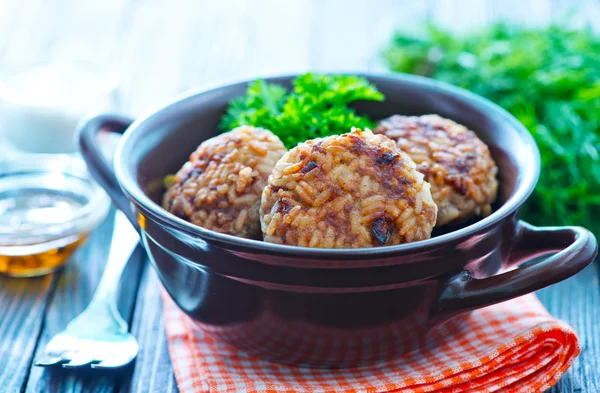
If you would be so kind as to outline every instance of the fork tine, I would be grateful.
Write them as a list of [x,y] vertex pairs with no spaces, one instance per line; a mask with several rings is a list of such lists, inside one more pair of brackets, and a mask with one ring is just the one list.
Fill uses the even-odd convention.
[[68,369],[73,368],[77,368],[83,366],[85,366],[93,362],[94,362],[94,357],[84,353],[80,354],[78,354],[74,356],[66,363],[62,364],[62,367]]
[[93,363],[89,366],[94,369],[109,369],[122,367],[130,363],[131,361],[125,363],[120,359],[108,359],[102,361],[98,363]]
[[101,369],[121,367],[129,363],[137,356],[138,346],[134,336],[127,332],[128,326],[119,313],[116,302],[119,288],[118,284],[123,271],[134,250],[139,242],[139,236],[124,214],[117,210],[109,255],[105,270],[91,302],[83,312],[68,324],[66,329],[54,336],[46,346],[46,355],[36,361],[36,365],[43,366],[61,365],[64,369],[72,369],[82,367],[92,367]]
[[35,366],[44,367],[48,367],[55,366],[65,361],[61,357],[45,355],[39,358],[34,362]]

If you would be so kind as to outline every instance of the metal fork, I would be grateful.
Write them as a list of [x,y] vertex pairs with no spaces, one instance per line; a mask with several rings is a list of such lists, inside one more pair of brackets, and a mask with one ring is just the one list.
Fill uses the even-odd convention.
[[91,367],[96,368],[114,368],[126,365],[134,359],[138,352],[138,345],[136,339],[128,331],[128,325],[119,314],[117,307],[117,297],[120,278],[126,264],[139,241],[139,235],[122,212],[116,211],[114,229],[107,263],[105,269],[96,291],[89,305],[82,313],[69,323],[64,331],[53,337],[46,347],[45,355],[36,360],[35,365],[45,367],[62,365],[63,368]]

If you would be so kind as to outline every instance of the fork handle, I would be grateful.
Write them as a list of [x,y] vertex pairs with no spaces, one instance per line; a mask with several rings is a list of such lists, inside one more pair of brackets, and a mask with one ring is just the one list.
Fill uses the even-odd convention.
[[96,320],[101,325],[109,321],[118,323],[123,328],[127,331],[127,325],[120,315],[117,306],[119,284],[122,273],[131,255],[139,242],[139,235],[123,213],[117,210],[115,214],[113,234],[108,258],[106,266],[95,293],[89,305],[82,314],[87,318]]
[[139,242],[140,238],[138,234],[124,214],[120,210],[116,210],[115,214],[113,234],[107,262],[106,266],[95,293],[92,302],[96,300],[109,301],[116,304],[120,278],[125,267],[132,253]]

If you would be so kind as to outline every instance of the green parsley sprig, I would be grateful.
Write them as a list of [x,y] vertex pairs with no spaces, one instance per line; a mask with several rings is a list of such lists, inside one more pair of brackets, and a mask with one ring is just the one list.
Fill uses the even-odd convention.
[[356,113],[355,109],[350,106],[353,102],[365,100],[381,101],[385,98],[375,87],[362,77],[346,75],[322,75],[310,73],[298,76],[293,82],[292,90],[288,92],[284,87],[261,80],[257,80],[250,84],[245,95],[231,101],[219,127],[221,131],[227,131],[242,125],[249,125],[269,129],[282,140],[286,147],[291,148],[306,140],[349,132],[351,127],[372,128],[374,123],[367,117]]

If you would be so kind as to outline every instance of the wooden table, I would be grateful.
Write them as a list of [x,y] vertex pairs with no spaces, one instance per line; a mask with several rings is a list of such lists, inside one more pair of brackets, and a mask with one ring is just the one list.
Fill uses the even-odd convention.
[[[114,36],[123,54],[121,65],[123,81],[120,91],[119,110],[135,117],[186,90],[230,79],[307,70],[382,70],[378,52],[396,25],[411,30],[416,29],[420,20],[427,17],[444,26],[459,30],[467,30],[500,19],[530,24],[544,24],[560,18],[573,3],[568,1],[518,0],[491,1],[463,0],[398,1],[394,0],[226,1],[157,1],[112,0],[101,2],[105,18],[99,18],[103,31]],[[141,251],[132,259],[123,283],[121,309],[140,345],[139,355],[134,365],[120,373],[93,374],[51,373],[32,366],[32,362],[52,336],[60,330],[87,305],[103,270],[111,235],[112,219],[111,214],[63,271],[38,279],[0,278],[0,390],[4,392],[177,392],[169,359],[162,318],[158,278]],[[552,392],[600,392],[600,293],[598,264],[594,264],[576,276],[537,294],[553,315],[570,323],[578,333],[582,343],[582,353]],[[20,35],[23,20],[32,16],[20,0],[0,0],[0,37]],[[582,9],[572,17],[575,23],[600,21],[599,1],[581,1]],[[2,156],[11,154],[10,148],[0,141]],[[0,41],[0,56],[9,45]],[[71,9],[63,2],[57,2],[66,12]]]

